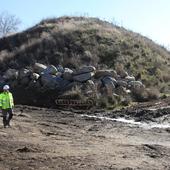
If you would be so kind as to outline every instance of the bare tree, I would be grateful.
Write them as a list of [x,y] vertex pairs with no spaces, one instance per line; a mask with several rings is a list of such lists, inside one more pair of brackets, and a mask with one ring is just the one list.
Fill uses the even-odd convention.
[[14,15],[9,14],[6,12],[2,12],[0,15],[0,37],[6,36],[6,35],[10,33],[15,32],[18,30],[18,27],[21,23],[20,19],[18,18]]

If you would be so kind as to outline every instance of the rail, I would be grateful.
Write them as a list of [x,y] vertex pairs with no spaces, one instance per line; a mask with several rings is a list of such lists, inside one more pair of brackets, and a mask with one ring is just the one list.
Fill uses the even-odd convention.
[[77,106],[81,107],[84,106],[91,107],[95,105],[95,101],[91,99],[85,100],[71,99],[56,99],[55,102],[57,106],[73,106],[71,107]]

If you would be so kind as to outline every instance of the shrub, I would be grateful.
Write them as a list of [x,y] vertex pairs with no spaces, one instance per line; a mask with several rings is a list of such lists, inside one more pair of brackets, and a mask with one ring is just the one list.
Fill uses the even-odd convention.
[[106,97],[102,97],[98,99],[97,102],[98,107],[104,108],[108,107],[108,99]]
[[147,92],[147,99],[150,100],[158,99],[160,97],[160,93],[159,90],[153,87],[150,88],[146,90]]

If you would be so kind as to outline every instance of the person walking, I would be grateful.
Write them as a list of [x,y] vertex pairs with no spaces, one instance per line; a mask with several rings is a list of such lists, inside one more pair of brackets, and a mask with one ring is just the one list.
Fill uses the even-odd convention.
[[12,93],[8,90],[10,89],[9,85],[5,85],[4,87],[3,85],[3,91],[0,95],[0,107],[2,111],[3,119],[3,123],[5,129],[7,126],[10,127],[10,122],[13,116],[13,112],[14,102]]

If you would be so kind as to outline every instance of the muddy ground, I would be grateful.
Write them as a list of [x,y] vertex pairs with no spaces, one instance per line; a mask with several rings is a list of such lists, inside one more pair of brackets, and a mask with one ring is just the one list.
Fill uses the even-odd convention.
[[[4,129],[1,122],[0,131],[0,170],[114,170],[118,169],[125,170],[137,169],[148,170],[170,170],[170,130],[169,126],[161,128],[148,126],[140,126],[144,123],[146,125],[153,123],[170,125],[170,119],[169,98],[165,102],[159,101],[152,103],[146,103],[126,109],[114,111],[95,110],[94,108],[86,111],[84,110],[71,110],[73,111],[66,110],[48,109],[35,107],[21,106],[16,106],[15,113],[12,123],[12,128],[8,128]],[[142,124],[131,124],[113,120],[119,117],[124,117],[127,119],[134,119]]]

